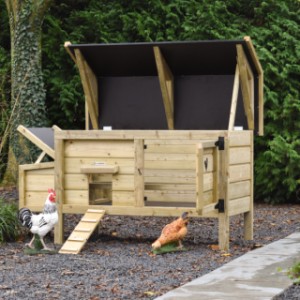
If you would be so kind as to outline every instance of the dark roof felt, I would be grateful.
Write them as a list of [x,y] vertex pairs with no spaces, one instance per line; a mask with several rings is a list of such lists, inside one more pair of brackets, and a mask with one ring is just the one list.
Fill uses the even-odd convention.
[[189,75],[225,75],[234,74],[236,63],[236,45],[241,44],[255,75],[256,70],[244,40],[212,40],[209,41],[162,42],[146,43],[96,44],[72,44],[67,47],[74,53],[74,49],[80,49],[90,66],[98,77],[115,76],[156,76],[157,72],[153,50],[153,46],[158,46],[166,60],[174,76]]

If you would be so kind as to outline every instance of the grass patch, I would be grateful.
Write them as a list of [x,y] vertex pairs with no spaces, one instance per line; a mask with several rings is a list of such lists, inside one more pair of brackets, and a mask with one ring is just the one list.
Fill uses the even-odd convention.
[[19,221],[17,215],[18,209],[16,205],[14,204],[6,204],[3,199],[0,199],[0,243],[15,241],[19,235],[21,229]]
[[293,280],[294,282],[294,284],[300,284],[300,262],[297,263],[293,266],[290,268],[289,267],[288,274],[289,278]]
[[173,242],[165,245],[158,249],[152,251],[153,254],[163,254],[173,252],[187,251],[188,250],[184,247],[182,248],[178,248],[178,244],[177,242]]

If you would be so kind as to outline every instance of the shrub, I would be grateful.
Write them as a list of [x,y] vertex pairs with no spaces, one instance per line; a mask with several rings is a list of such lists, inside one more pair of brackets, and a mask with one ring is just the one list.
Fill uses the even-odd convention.
[[20,226],[19,221],[17,217],[17,206],[14,204],[5,204],[3,200],[1,198],[0,200],[0,243],[12,241],[15,241],[19,234],[20,230]]
[[300,284],[300,262],[297,263],[288,270],[288,275],[290,279],[294,280],[295,285],[296,284]]

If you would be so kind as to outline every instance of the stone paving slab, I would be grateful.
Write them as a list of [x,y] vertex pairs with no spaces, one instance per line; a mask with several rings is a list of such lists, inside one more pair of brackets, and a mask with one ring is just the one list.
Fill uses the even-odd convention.
[[246,299],[259,300],[269,300],[280,293],[291,285],[292,281],[286,276],[286,270],[300,260],[300,232],[296,232],[281,240],[277,241],[258,249],[251,251],[236,259],[209,273],[167,293],[154,300],[178,300],[182,299],[195,300],[203,299],[208,300],[225,300],[229,299],[234,300]]

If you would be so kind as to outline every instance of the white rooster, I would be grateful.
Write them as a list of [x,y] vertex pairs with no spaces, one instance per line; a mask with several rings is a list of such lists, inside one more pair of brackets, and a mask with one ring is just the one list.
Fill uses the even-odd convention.
[[35,239],[36,233],[40,238],[44,250],[53,250],[48,248],[45,243],[43,239],[48,232],[52,230],[55,225],[58,221],[58,214],[56,204],[56,192],[52,189],[48,189],[48,195],[44,205],[43,212],[39,214],[33,214],[30,209],[26,208],[20,208],[18,215],[19,219],[23,226],[29,228],[32,233],[33,233],[33,237],[29,244],[27,244],[30,248],[34,248],[33,243]]

